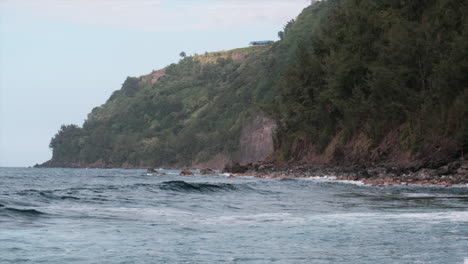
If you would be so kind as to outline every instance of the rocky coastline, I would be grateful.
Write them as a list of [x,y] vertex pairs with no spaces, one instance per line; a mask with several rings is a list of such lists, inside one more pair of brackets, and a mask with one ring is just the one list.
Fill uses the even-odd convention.
[[[460,158],[439,166],[418,165],[416,164],[406,166],[391,164],[354,164],[348,165],[314,164],[306,164],[290,163],[280,164],[273,162],[264,161],[246,165],[241,165],[238,163],[231,163],[226,165],[222,172],[230,174],[231,177],[244,176],[252,176],[260,178],[295,178],[326,177],[331,179],[353,181],[360,181],[368,185],[435,185],[448,186],[468,184],[468,160]],[[143,169],[148,167],[140,166],[114,166],[111,164],[89,164],[58,164],[49,162],[41,165],[36,165],[35,168],[95,168],[108,169],[112,168]]]
[[233,173],[233,177],[248,175],[261,178],[298,178],[321,177],[326,177],[338,180],[356,181],[360,181],[368,185],[435,185],[450,186],[464,184],[468,184],[468,160],[459,159],[436,168],[420,166],[400,167],[388,165],[354,165],[348,166],[326,165],[302,164],[295,164],[277,165],[273,163],[261,163],[251,164],[244,166],[237,164],[227,165],[223,172],[228,173]]

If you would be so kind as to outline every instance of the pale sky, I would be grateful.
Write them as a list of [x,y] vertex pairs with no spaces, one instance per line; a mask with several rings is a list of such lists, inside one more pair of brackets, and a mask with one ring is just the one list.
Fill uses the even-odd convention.
[[29,166],[46,161],[51,158],[51,151],[48,146],[51,138],[62,124],[77,124],[81,126],[88,113],[95,107],[104,103],[114,90],[118,90],[127,76],[139,76],[178,61],[178,54],[182,51],[192,54],[243,47],[253,40],[276,40],[278,32],[288,20],[294,18],[309,4],[310,0],[203,0],[199,1],[179,0],[0,0],[0,166]]

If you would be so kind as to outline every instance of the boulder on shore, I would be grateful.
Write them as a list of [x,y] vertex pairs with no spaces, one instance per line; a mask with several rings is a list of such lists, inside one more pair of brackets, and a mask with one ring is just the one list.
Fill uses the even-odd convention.
[[193,172],[192,172],[189,170],[184,170],[182,171],[181,171],[179,175],[182,176],[190,176],[194,175]]
[[199,173],[202,175],[213,175],[217,173],[213,170],[209,168],[204,168],[206,169],[200,169]]
[[223,170],[223,173],[244,173],[248,171],[250,167],[241,165],[237,162],[238,163],[231,164],[227,164]]

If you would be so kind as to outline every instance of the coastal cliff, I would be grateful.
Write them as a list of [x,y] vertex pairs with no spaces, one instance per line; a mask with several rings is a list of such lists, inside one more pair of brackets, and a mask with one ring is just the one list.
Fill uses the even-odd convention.
[[265,116],[256,103],[265,101],[268,96],[272,96],[273,91],[262,92],[247,85],[257,72],[264,69],[257,65],[263,62],[264,54],[270,52],[270,47],[251,47],[234,50],[215,52],[181,58],[180,62],[137,78],[128,76],[120,90],[115,91],[106,103],[93,109],[82,127],[75,125],[64,125],[51,141],[50,147],[54,150],[52,159],[37,167],[116,168],[172,167],[200,167],[223,168],[226,163],[240,160],[247,163],[260,161],[273,151],[273,143],[274,121]]
[[115,92],[104,105],[93,109],[83,126],[63,126],[51,142],[54,157],[42,166],[117,167],[136,167],[167,166],[171,167],[200,166],[220,167],[224,163],[239,161],[244,164],[265,160],[265,164],[284,166],[384,167],[407,171],[414,171],[426,168],[436,170],[463,159],[468,149],[468,29],[468,6],[467,2],[434,0],[409,2],[405,1],[331,0],[317,2],[305,9],[296,19],[289,22],[279,34],[280,40],[268,46],[248,48],[183,57],[178,63],[138,78],[127,78],[121,89]]

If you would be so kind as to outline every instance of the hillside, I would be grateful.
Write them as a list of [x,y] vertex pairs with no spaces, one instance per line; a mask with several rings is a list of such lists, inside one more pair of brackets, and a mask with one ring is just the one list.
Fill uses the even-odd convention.
[[63,126],[50,143],[54,157],[43,166],[88,167],[205,166],[219,167],[232,160],[247,163],[267,158],[277,164],[296,163],[348,165],[385,164],[402,167],[438,167],[463,155],[468,149],[468,17],[467,1],[436,0],[426,1],[410,1],[330,0],[317,2],[307,8],[294,20],[289,22],[279,34],[281,40],[270,46],[240,49],[182,58],[180,62],[138,78],[129,77],[104,105],[94,108],[81,128],[75,125]]
[[297,43],[295,62],[290,65],[284,78],[281,93],[273,110],[279,125],[276,160],[309,163],[322,163],[344,165],[386,164],[390,166],[413,168],[427,167],[436,168],[465,154],[468,146],[468,15],[468,2],[439,0],[423,1],[382,1],[351,0],[347,1],[335,1],[336,5],[328,14],[326,23],[322,24],[318,34]]
[[244,120],[254,116],[256,112],[252,91],[247,91],[238,84],[239,75],[249,70],[249,62],[256,60],[268,47],[253,47],[229,51],[217,52],[182,58],[179,63],[137,78],[128,77],[120,90],[114,92],[105,104],[94,109],[89,115],[82,128],[74,125],[63,126],[50,145],[54,152],[53,158],[50,162],[51,166],[96,167],[120,167],[171,166],[186,166],[208,162],[214,158],[222,162],[221,167],[228,160],[235,157],[239,149],[239,140]]

